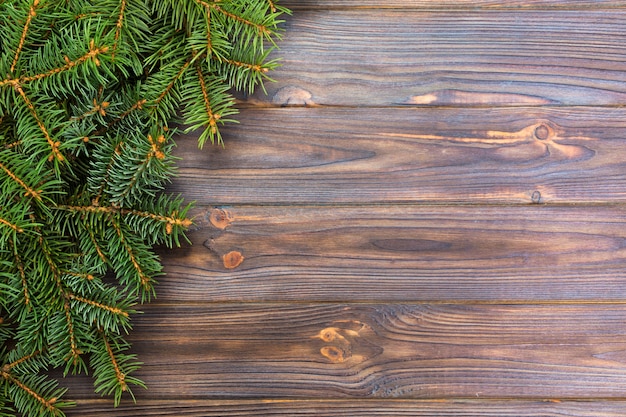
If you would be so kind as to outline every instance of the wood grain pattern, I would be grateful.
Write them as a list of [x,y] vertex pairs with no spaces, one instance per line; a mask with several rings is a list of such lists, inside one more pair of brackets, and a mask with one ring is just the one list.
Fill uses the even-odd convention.
[[269,96],[257,93],[255,100],[276,105],[391,106],[406,105],[433,106],[449,105],[470,106],[507,105],[515,106],[536,105],[620,105],[626,101],[626,10],[546,11],[502,11],[430,12],[411,10],[316,10],[297,13],[287,21],[284,40],[279,43],[283,66],[271,74],[279,82],[266,85]]
[[[511,397],[533,399],[560,398],[623,398],[626,379],[626,305],[507,306],[503,305],[426,305],[258,304],[204,305],[152,305],[145,308],[145,313],[135,318],[135,330],[130,338],[145,364],[137,375],[144,379],[151,390],[136,392],[139,398],[183,399],[302,398],[504,398]],[[71,393],[76,398],[93,396],[90,386],[72,378]]]
[[437,400],[402,400],[392,399],[353,400],[184,400],[158,400],[141,400],[135,405],[124,405],[117,409],[111,409],[109,403],[95,400],[83,402],[75,409],[68,412],[68,417],[78,416],[85,417],[101,416],[103,409],[107,411],[107,417],[145,417],[149,416],[220,417],[252,416],[259,417],[311,416],[318,417],[430,417],[435,416],[450,417],[623,417],[626,413],[626,403],[611,401],[565,401],[555,400],[533,401]]
[[[324,207],[233,207],[211,210],[197,220],[199,229],[190,233],[193,246],[161,253],[168,273],[158,287],[158,300],[171,302],[198,301],[345,301],[460,300],[489,301],[626,300],[626,209],[622,207],[556,207],[536,205],[523,207],[500,207],[390,206]],[[224,264],[224,254],[238,251],[245,259],[235,269]],[[219,228],[210,223],[217,218],[227,219]]]
[[486,9],[490,10],[509,9],[519,10],[530,9],[561,9],[578,10],[606,8],[626,8],[626,2],[622,0],[512,0],[501,1],[495,0],[387,0],[383,1],[377,0],[281,0],[279,4],[298,12],[309,9],[322,9],[326,10],[336,8],[369,8],[376,9],[399,8],[405,9],[414,8],[432,10],[467,10]]
[[277,416],[623,417],[626,410],[626,0],[284,0],[296,13],[286,19],[284,40],[279,43],[283,66],[271,74],[278,82],[266,85],[268,93],[239,98],[241,124],[223,127],[226,145],[197,151],[195,137],[179,137],[180,175],[168,190],[198,202],[196,225],[190,236],[194,245],[161,253],[168,274],[159,281],[157,302],[134,318],[133,349],[145,364],[138,375],[148,383],[149,391],[136,391],[139,402],[112,410],[112,401],[96,399],[89,377],[63,380],[81,404],[67,416]]
[[537,198],[542,202],[593,203],[626,201],[626,108],[548,108],[352,109],[245,109],[239,116],[241,124],[224,127],[225,147],[214,146],[198,152],[195,137],[179,138],[180,177],[174,181],[171,191],[182,194],[202,205],[241,204],[302,204],[442,202],[485,203],[530,203]]

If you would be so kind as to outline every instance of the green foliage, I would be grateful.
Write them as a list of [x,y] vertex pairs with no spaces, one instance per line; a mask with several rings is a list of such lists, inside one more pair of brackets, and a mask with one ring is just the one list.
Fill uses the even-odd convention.
[[62,368],[65,374],[92,372],[96,392],[112,396],[117,406],[125,392],[134,398],[130,387],[144,385],[132,374],[140,365],[124,338],[131,329],[131,318],[138,304],[153,298],[155,281],[164,271],[153,245],[178,246],[192,222],[187,216],[191,206],[178,197],[163,192],[175,171],[174,145],[175,126],[184,125],[189,130],[201,129],[199,145],[222,142],[219,127],[236,115],[231,88],[252,92],[278,63],[267,59],[280,35],[280,16],[288,11],[267,0],[0,0],[0,385],[0,416],[20,414],[26,416],[62,416],[63,408],[73,403],[61,399],[66,392],[46,373],[53,368]]

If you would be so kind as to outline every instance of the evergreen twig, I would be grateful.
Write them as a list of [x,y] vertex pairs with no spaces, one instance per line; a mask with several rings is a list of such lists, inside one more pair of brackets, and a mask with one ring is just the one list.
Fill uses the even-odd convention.
[[93,372],[95,392],[112,396],[116,406],[125,394],[134,399],[131,387],[145,385],[133,375],[140,365],[125,339],[137,304],[153,298],[155,281],[164,271],[153,245],[179,246],[192,222],[188,215],[191,205],[163,191],[175,172],[174,125],[184,125],[188,130],[201,129],[198,144],[221,143],[220,127],[236,113],[231,87],[251,93],[277,64],[267,58],[280,37],[280,15],[289,11],[271,0],[0,0],[0,386],[0,416],[64,416],[63,409],[74,404],[61,398],[66,393],[47,373],[50,368],[61,368],[66,373]]

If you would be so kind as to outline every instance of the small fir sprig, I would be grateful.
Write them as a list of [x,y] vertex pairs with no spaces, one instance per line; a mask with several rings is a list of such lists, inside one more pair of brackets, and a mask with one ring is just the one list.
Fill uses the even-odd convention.
[[163,269],[153,245],[178,246],[192,223],[188,216],[191,205],[162,191],[175,173],[174,142],[175,126],[187,126],[186,131],[201,129],[199,145],[222,142],[219,127],[236,115],[231,89],[252,92],[278,64],[268,57],[280,35],[280,16],[289,11],[268,0],[0,0],[0,384],[0,415],[61,416],[63,408],[72,404],[62,398],[66,391],[46,375],[51,368],[62,368],[65,374],[92,372],[96,392],[113,396],[116,406],[125,392],[134,398],[130,387],[144,384],[132,374],[140,365],[125,338],[137,305],[154,297],[156,279],[163,274]]

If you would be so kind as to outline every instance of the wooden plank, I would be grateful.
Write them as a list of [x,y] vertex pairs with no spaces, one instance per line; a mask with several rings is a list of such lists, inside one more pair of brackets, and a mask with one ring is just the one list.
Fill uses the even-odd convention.
[[193,400],[141,400],[136,404],[124,405],[114,410],[108,401],[84,401],[76,408],[67,413],[68,417],[76,416],[87,417],[103,416],[112,417],[176,416],[187,417],[225,417],[234,416],[278,417],[291,416],[340,417],[372,417],[376,416],[395,417],[407,416],[416,417],[605,417],[623,417],[626,413],[626,403],[622,401],[510,401],[458,400],[371,400],[365,401],[339,400]]
[[242,124],[224,126],[225,147],[208,145],[201,153],[197,148],[195,136],[179,138],[180,176],[169,189],[203,205],[222,204],[307,204],[427,202],[515,203],[528,204],[537,199],[542,202],[593,203],[626,201],[626,108],[565,107],[561,108],[475,108],[347,109],[341,108],[245,109],[238,117]]
[[[131,335],[135,350],[145,363],[137,375],[149,385],[149,391],[136,391],[138,398],[149,400],[157,398],[183,401],[187,399],[300,398],[320,399],[409,398],[440,399],[466,398],[589,399],[623,399],[626,383],[626,305],[482,305],[437,305],[255,304],[205,305],[147,305],[144,314],[134,318],[134,330]],[[73,398],[94,398],[91,385],[81,378],[72,378],[67,381]]]
[[623,105],[626,100],[626,10],[542,11],[499,11],[431,12],[401,9],[395,10],[315,10],[298,13],[286,19],[286,32],[279,51],[283,66],[271,74],[279,82],[267,84],[268,96],[257,94],[254,100],[275,105],[323,105],[364,106],[410,105],[431,106],[449,105],[472,106],[499,105]]
[[205,219],[197,218],[198,229],[190,234],[193,246],[161,253],[167,273],[156,290],[161,302],[287,301],[445,301],[521,302],[532,300],[586,301],[590,300],[621,301],[626,298],[626,207],[559,207],[534,205],[525,207],[419,206],[282,207],[232,207],[209,210]]
[[578,10],[606,8],[626,8],[626,2],[621,0],[509,0],[504,1],[490,0],[387,0],[383,1],[377,0],[282,0],[278,3],[295,11],[300,11],[310,9],[357,8],[361,9],[366,8],[380,9],[393,8],[411,9],[412,8],[434,10],[448,10],[507,9],[523,10],[528,9],[559,9]]

